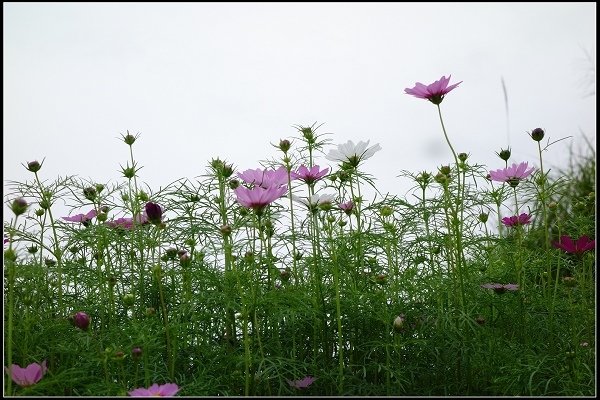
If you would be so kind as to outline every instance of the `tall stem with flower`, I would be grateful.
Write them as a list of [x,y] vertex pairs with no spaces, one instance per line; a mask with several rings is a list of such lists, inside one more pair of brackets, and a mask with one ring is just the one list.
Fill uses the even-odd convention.
[[448,203],[450,215],[447,219],[450,223],[448,227],[449,234],[453,236],[454,246],[452,246],[454,250],[454,269],[458,275],[461,286],[461,301],[463,313],[466,308],[463,283],[464,267],[463,232],[464,226],[463,215],[464,217],[464,181],[461,183],[461,177],[464,180],[464,160],[460,160],[449,139],[442,116],[440,105],[446,94],[458,86],[462,81],[449,86],[450,77],[443,76],[440,80],[428,85],[417,82],[414,88],[405,88],[405,93],[412,95],[418,98],[425,99],[436,105],[444,137],[449,148],[454,158],[456,171],[456,194],[454,198],[450,198]]

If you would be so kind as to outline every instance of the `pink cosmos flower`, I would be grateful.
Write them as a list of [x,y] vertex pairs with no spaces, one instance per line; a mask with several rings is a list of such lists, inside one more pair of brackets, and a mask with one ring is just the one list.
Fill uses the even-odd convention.
[[287,380],[288,384],[292,387],[294,387],[298,389],[305,389],[309,387],[309,386],[317,379],[311,376],[307,376],[302,379],[293,381]]
[[572,238],[566,235],[562,235],[559,240],[552,243],[554,247],[561,249],[568,253],[575,254],[582,254],[587,251],[595,249],[595,240],[591,239],[586,235],[581,236],[578,240],[574,242]]
[[462,81],[448,87],[448,85],[451,75],[447,79],[444,75],[437,81],[429,85],[425,85],[421,83],[417,82],[414,88],[406,88],[404,93],[412,95],[418,98],[426,99],[435,104],[438,105],[443,101],[445,94],[446,94],[458,86]]
[[41,379],[47,371],[46,360],[44,360],[41,364],[35,363],[30,364],[25,368],[20,367],[19,365],[13,364],[9,367],[5,367],[5,370],[15,383],[22,387],[25,387],[33,385],[40,381]]
[[507,291],[516,291],[520,288],[518,284],[506,284],[492,283],[488,283],[486,284],[482,284],[481,287],[484,288],[489,289],[493,289],[497,294],[501,294]]
[[322,178],[329,172],[329,168],[325,168],[324,170],[320,170],[320,167],[317,165],[315,165],[309,169],[305,165],[301,165],[298,169],[298,171],[290,173],[291,178],[295,179],[299,179],[310,185]]
[[92,218],[96,217],[97,213],[95,209],[91,209],[87,214],[78,214],[74,216],[66,217],[62,217],[63,220],[70,222],[75,222],[84,223],[89,222]]
[[256,170],[249,169],[241,173],[238,172],[238,177],[248,184],[253,184],[266,189],[270,187],[279,187],[288,183],[288,175],[285,167],[281,165],[277,170],[259,169],[254,169]]
[[256,186],[251,189],[241,186],[240,186],[234,190],[238,201],[241,205],[247,208],[251,208],[255,210],[259,210],[276,200],[287,193],[287,187],[279,187],[273,186],[268,188],[264,188],[260,186]]
[[490,178],[492,181],[507,182],[511,184],[511,187],[514,182],[518,183],[519,181],[529,176],[533,171],[535,167],[528,168],[528,162],[522,162],[519,164],[513,163],[511,167],[504,168],[489,172]]
[[168,383],[163,385],[159,385],[155,383],[148,388],[138,388],[128,392],[129,395],[133,397],[160,396],[158,397],[169,397],[173,396],[180,390],[177,384],[172,383]]
[[523,213],[518,216],[516,216],[506,217],[502,218],[502,223],[507,226],[510,227],[514,227],[531,223],[531,217],[528,213]]

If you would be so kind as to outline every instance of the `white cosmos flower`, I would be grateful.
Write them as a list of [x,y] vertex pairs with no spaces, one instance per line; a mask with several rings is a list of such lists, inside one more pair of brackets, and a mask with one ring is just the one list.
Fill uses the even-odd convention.
[[346,144],[338,144],[337,149],[331,149],[326,158],[331,161],[342,162],[342,163],[346,162],[355,167],[363,160],[367,159],[373,156],[377,151],[381,150],[381,146],[378,144],[368,147],[370,140],[365,142],[361,141],[355,145],[353,141],[349,140]]
[[318,206],[322,204],[327,204],[325,203],[332,204],[335,199],[335,195],[331,194],[325,194],[321,195],[317,194],[314,194],[309,197],[300,197],[292,194],[292,199],[297,202],[301,203],[310,209],[312,207]]

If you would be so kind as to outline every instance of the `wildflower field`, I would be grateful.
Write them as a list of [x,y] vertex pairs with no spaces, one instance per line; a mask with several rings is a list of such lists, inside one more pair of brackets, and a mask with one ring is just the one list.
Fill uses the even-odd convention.
[[[23,164],[31,173],[31,181],[5,183],[5,201],[12,213],[4,222],[4,394],[22,396],[540,396],[592,396],[596,395],[595,354],[595,150],[573,158],[571,165],[558,172],[544,169],[544,153],[564,145],[540,128],[525,128],[539,159],[513,160],[510,148],[498,149],[497,165],[483,166],[453,146],[443,121],[441,103],[459,85],[444,77],[428,86],[420,83],[404,91],[420,100],[440,122],[440,137],[448,146],[450,159],[436,171],[405,171],[398,178],[412,181],[412,189],[406,194],[379,194],[376,179],[362,170],[381,148],[379,144],[349,141],[337,145],[315,125],[297,126],[293,137],[279,140],[276,159],[262,161],[252,169],[237,170],[231,160],[212,159],[200,178],[182,178],[158,190],[143,183],[134,145],[140,137],[123,133],[124,161],[122,182],[101,184],[70,175],[48,181],[41,162],[29,160]],[[65,204],[73,211],[68,215],[56,215],[56,204]]]

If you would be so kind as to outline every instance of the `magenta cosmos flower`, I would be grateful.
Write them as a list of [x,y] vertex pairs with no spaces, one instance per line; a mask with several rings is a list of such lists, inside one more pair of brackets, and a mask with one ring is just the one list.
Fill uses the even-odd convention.
[[329,172],[329,168],[325,168],[324,170],[320,170],[320,167],[317,165],[315,165],[309,169],[305,165],[301,165],[296,172],[291,172],[290,175],[293,179],[297,179],[301,180],[310,185],[314,183],[325,176]]
[[568,253],[575,254],[582,254],[587,251],[595,249],[595,240],[591,239],[586,235],[581,236],[578,240],[574,242],[572,238],[566,235],[562,235],[558,241],[553,242],[553,246],[557,248],[561,249]]
[[163,385],[159,385],[155,383],[148,388],[137,388],[127,393],[133,397],[144,397],[149,396],[168,397],[173,396],[180,390],[177,384],[172,383],[168,383]]
[[516,216],[506,217],[502,218],[502,223],[507,226],[510,227],[514,227],[531,223],[531,217],[528,213],[523,213],[518,216]]
[[87,214],[78,214],[74,216],[64,217],[61,218],[64,220],[70,222],[77,222],[85,224],[91,220],[92,218],[96,217],[97,213],[95,209],[91,209]]
[[287,187],[274,187],[264,188],[260,186],[256,186],[251,189],[241,186],[240,186],[234,190],[238,201],[241,205],[247,208],[251,208],[258,211],[287,193]]
[[515,187],[518,185],[519,181],[529,176],[533,171],[535,167],[528,168],[528,162],[522,162],[519,164],[513,163],[511,167],[504,168],[489,172],[490,178],[492,181],[507,182],[512,186]]
[[451,75],[447,79],[444,75],[437,81],[429,85],[425,85],[421,83],[417,82],[413,88],[406,88],[404,93],[412,95],[418,98],[426,99],[435,104],[438,105],[441,103],[444,98],[445,94],[446,94],[458,86],[462,81],[452,85],[448,86]]
[[25,387],[33,385],[40,381],[41,379],[47,371],[46,360],[44,360],[41,364],[35,363],[30,364],[25,368],[20,367],[19,365],[13,364],[9,367],[5,367],[5,370],[15,383],[22,387]]
[[288,384],[292,387],[294,387],[298,389],[305,389],[309,387],[309,386],[317,379],[311,376],[307,376],[302,379],[293,381],[287,380]]
[[238,177],[248,184],[254,184],[255,186],[259,186],[266,189],[272,187],[279,187],[288,183],[288,174],[285,167],[281,165],[277,170],[259,169],[249,169],[241,173],[238,172]]

